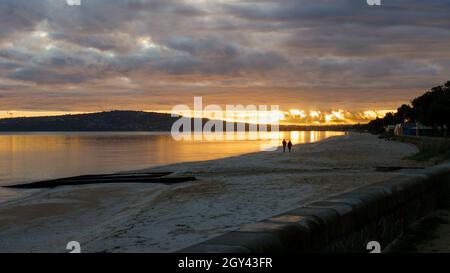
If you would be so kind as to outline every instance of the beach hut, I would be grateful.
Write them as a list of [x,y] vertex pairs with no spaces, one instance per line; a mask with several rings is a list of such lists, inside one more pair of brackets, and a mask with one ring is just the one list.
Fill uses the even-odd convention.
[[417,122],[415,123],[407,123],[397,124],[394,129],[394,134],[398,136],[429,136],[433,135],[433,130],[435,130],[431,127],[425,126],[424,125]]

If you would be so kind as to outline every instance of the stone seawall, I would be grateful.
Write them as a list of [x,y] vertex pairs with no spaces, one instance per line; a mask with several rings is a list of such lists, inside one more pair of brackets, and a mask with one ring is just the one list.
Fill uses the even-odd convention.
[[284,213],[256,223],[245,225],[239,229],[211,239],[179,251],[183,253],[261,253],[270,252],[274,253],[311,252],[367,252],[366,246],[369,241],[379,241],[382,250],[387,248],[409,226],[438,207],[450,205],[450,164],[445,164],[424,170],[415,171],[410,174],[360,188],[300,207]]

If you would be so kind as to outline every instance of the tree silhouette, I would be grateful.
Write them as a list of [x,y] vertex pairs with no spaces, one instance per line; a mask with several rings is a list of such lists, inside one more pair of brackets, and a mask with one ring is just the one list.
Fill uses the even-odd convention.
[[425,125],[435,127],[441,127],[445,125],[447,129],[450,128],[450,81],[443,86],[438,86],[431,89],[432,90],[419,97],[414,99],[412,102],[418,120]]
[[446,128],[446,130],[450,130],[450,80],[443,85],[431,88],[431,90],[416,98],[412,102],[412,107],[405,104],[398,108],[396,113],[387,113],[383,119],[376,119],[371,121],[368,125],[369,132],[382,132],[384,126],[397,124],[405,122],[415,122],[417,121],[427,126],[435,128]]

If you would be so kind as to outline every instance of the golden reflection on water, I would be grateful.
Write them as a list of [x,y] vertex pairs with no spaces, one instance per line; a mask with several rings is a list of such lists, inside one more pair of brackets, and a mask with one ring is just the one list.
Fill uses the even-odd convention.
[[65,133],[43,134],[0,134],[0,185],[79,175],[83,174],[106,173],[144,168],[151,166],[190,161],[208,160],[261,151],[261,145],[271,143],[269,139],[279,139],[274,142],[278,147],[282,139],[291,140],[294,144],[314,142],[333,136],[342,135],[342,132],[315,131],[295,131],[291,132],[269,132],[265,135],[256,133],[235,134],[229,135],[220,140],[208,141],[204,139],[200,141],[193,140],[175,141],[169,133]]

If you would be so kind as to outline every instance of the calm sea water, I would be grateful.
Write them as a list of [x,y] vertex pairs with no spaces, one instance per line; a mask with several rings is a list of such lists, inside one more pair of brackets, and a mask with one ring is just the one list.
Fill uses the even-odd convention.
[[[216,159],[248,153],[260,151],[262,143],[271,143],[264,139],[254,140],[238,140],[216,141],[175,141],[169,133],[140,133],[133,132],[83,133],[71,132],[69,133],[20,133],[0,134],[0,186],[10,184],[20,183],[87,174],[99,174],[140,169],[158,165],[182,162]],[[329,137],[344,134],[341,132],[315,131],[278,132],[280,139],[291,139],[294,144],[313,142]],[[7,189],[0,187],[0,202],[16,196],[19,191]]]

